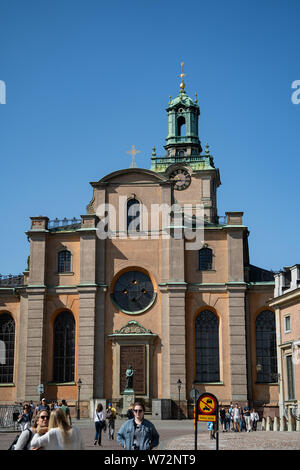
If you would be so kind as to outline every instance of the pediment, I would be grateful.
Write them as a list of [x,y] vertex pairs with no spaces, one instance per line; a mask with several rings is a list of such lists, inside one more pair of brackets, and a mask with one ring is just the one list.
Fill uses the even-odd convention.
[[97,182],[91,182],[91,186],[95,187],[112,184],[115,185],[121,184],[140,183],[154,183],[159,184],[169,180],[164,177],[151,170],[144,169],[138,168],[129,168],[127,169],[119,170],[111,173],[105,176]]
[[113,335],[108,335],[111,336],[115,336],[140,335],[147,335],[156,336],[155,334],[151,332],[151,330],[145,328],[136,321],[132,320],[125,324],[120,330],[116,330]]

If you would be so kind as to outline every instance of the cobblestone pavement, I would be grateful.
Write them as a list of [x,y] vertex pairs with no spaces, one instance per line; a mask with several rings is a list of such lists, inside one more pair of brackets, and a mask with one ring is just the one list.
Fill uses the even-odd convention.
[[[219,433],[219,450],[300,450],[300,432],[289,432],[257,431],[248,433],[246,432],[237,433],[233,432]],[[173,439],[166,443],[165,450],[194,450],[193,435],[183,436]],[[197,447],[198,450],[216,450],[216,441],[209,438],[208,433],[202,432],[198,432]]]
[[[238,433],[230,432],[224,433],[220,431],[219,436],[219,450],[300,450],[300,432],[286,432],[262,431],[258,431],[248,433],[244,432]],[[152,420],[160,435],[160,444],[157,450],[194,450],[194,425],[193,420],[186,420],[178,421],[176,420],[168,421]],[[114,440],[108,440],[107,433],[103,433],[102,443],[101,447],[93,445],[95,429],[93,421],[88,419],[82,419],[79,421],[73,420],[74,425],[80,427],[86,450],[121,450],[120,445]],[[198,450],[216,450],[216,441],[209,439],[206,423],[199,423],[198,432]],[[20,432],[0,432],[0,450],[7,450],[14,437]],[[125,420],[118,419],[116,423],[116,432],[125,421]]]

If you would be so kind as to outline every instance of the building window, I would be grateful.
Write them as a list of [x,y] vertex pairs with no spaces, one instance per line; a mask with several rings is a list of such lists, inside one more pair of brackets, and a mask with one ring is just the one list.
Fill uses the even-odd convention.
[[277,380],[277,364],[276,341],[275,314],[269,310],[265,310],[258,315],[256,321],[256,348],[257,366],[257,382],[264,383],[271,383]]
[[210,310],[204,310],[198,314],[195,327],[196,357],[196,382],[217,382],[220,380],[219,359],[219,321],[217,316]]
[[284,319],[284,329],[285,333],[289,333],[291,330],[291,321],[290,316],[285,316]]
[[206,247],[199,250],[199,270],[212,270],[212,253],[213,253],[211,249]]
[[184,117],[182,116],[180,116],[177,121],[178,125],[178,136],[185,136],[186,134],[186,122]]
[[75,357],[75,321],[71,312],[61,312],[56,318],[54,324],[54,348],[53,371],[53,378],[54,382],[61,383],[71,382],[74,381]]
[[71,252],[67,250],[63,250],[58,253],[58,272],[61,273],[66,273],[71,272]]
[[13,383],[14,361],[15,333],[15,323],[11,315],[6,313],[0,314],[0,384]]
[[287,390],[288,400],[292,400],[295,399],[295,390],[294,375],[293,364],[292,355],[288,355],[287,357],[286,355],[286,363],[287,383]]
[[127,205],[127,230],[130,232],[139,232],[140,230],[140,204],[138,200],[134,198],[128,200]]

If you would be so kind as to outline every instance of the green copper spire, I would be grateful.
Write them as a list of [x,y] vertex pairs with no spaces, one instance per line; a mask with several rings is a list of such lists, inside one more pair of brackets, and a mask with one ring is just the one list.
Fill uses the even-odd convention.
[[166,110],[168,114],[168,135],[166,139],[166,144],[165,148],[168,149],[177,145],[194,145],[201,154],[201,148],[198,133],[198,118],[200,114],[200,110],[197,101],[197,94],[194,101],[186,94],[185,89],[186,86],[183,79],[186,75],[183,71],[183,62],[181,62],[181,73],[179,76],[181,79],[179,95],[173,99],[169,98],[168,108]]

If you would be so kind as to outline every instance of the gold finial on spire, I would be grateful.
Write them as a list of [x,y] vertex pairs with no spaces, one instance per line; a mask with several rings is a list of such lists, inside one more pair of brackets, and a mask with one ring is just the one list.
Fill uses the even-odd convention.
[[168,104],[172,103],[171,102],[171,95],[169,95],[169,103]]
[[155,146],[153,146],[152,151],[152,156],[156,156],[156,150]]
[[205,152],[207,154],[209,154],[209,147],[208,143],[206,143]]
[[198,103],[197,94],[196,92],[195,95],[195,103]]
[[185,88],[185,84],[183,80],[183,78],[187,75],[183,73],[183,67],[184,63],[182,60],[181,65],[181,73],[178,77],[182,78],[181,79],[180,87],[180,91],[183,92]]

